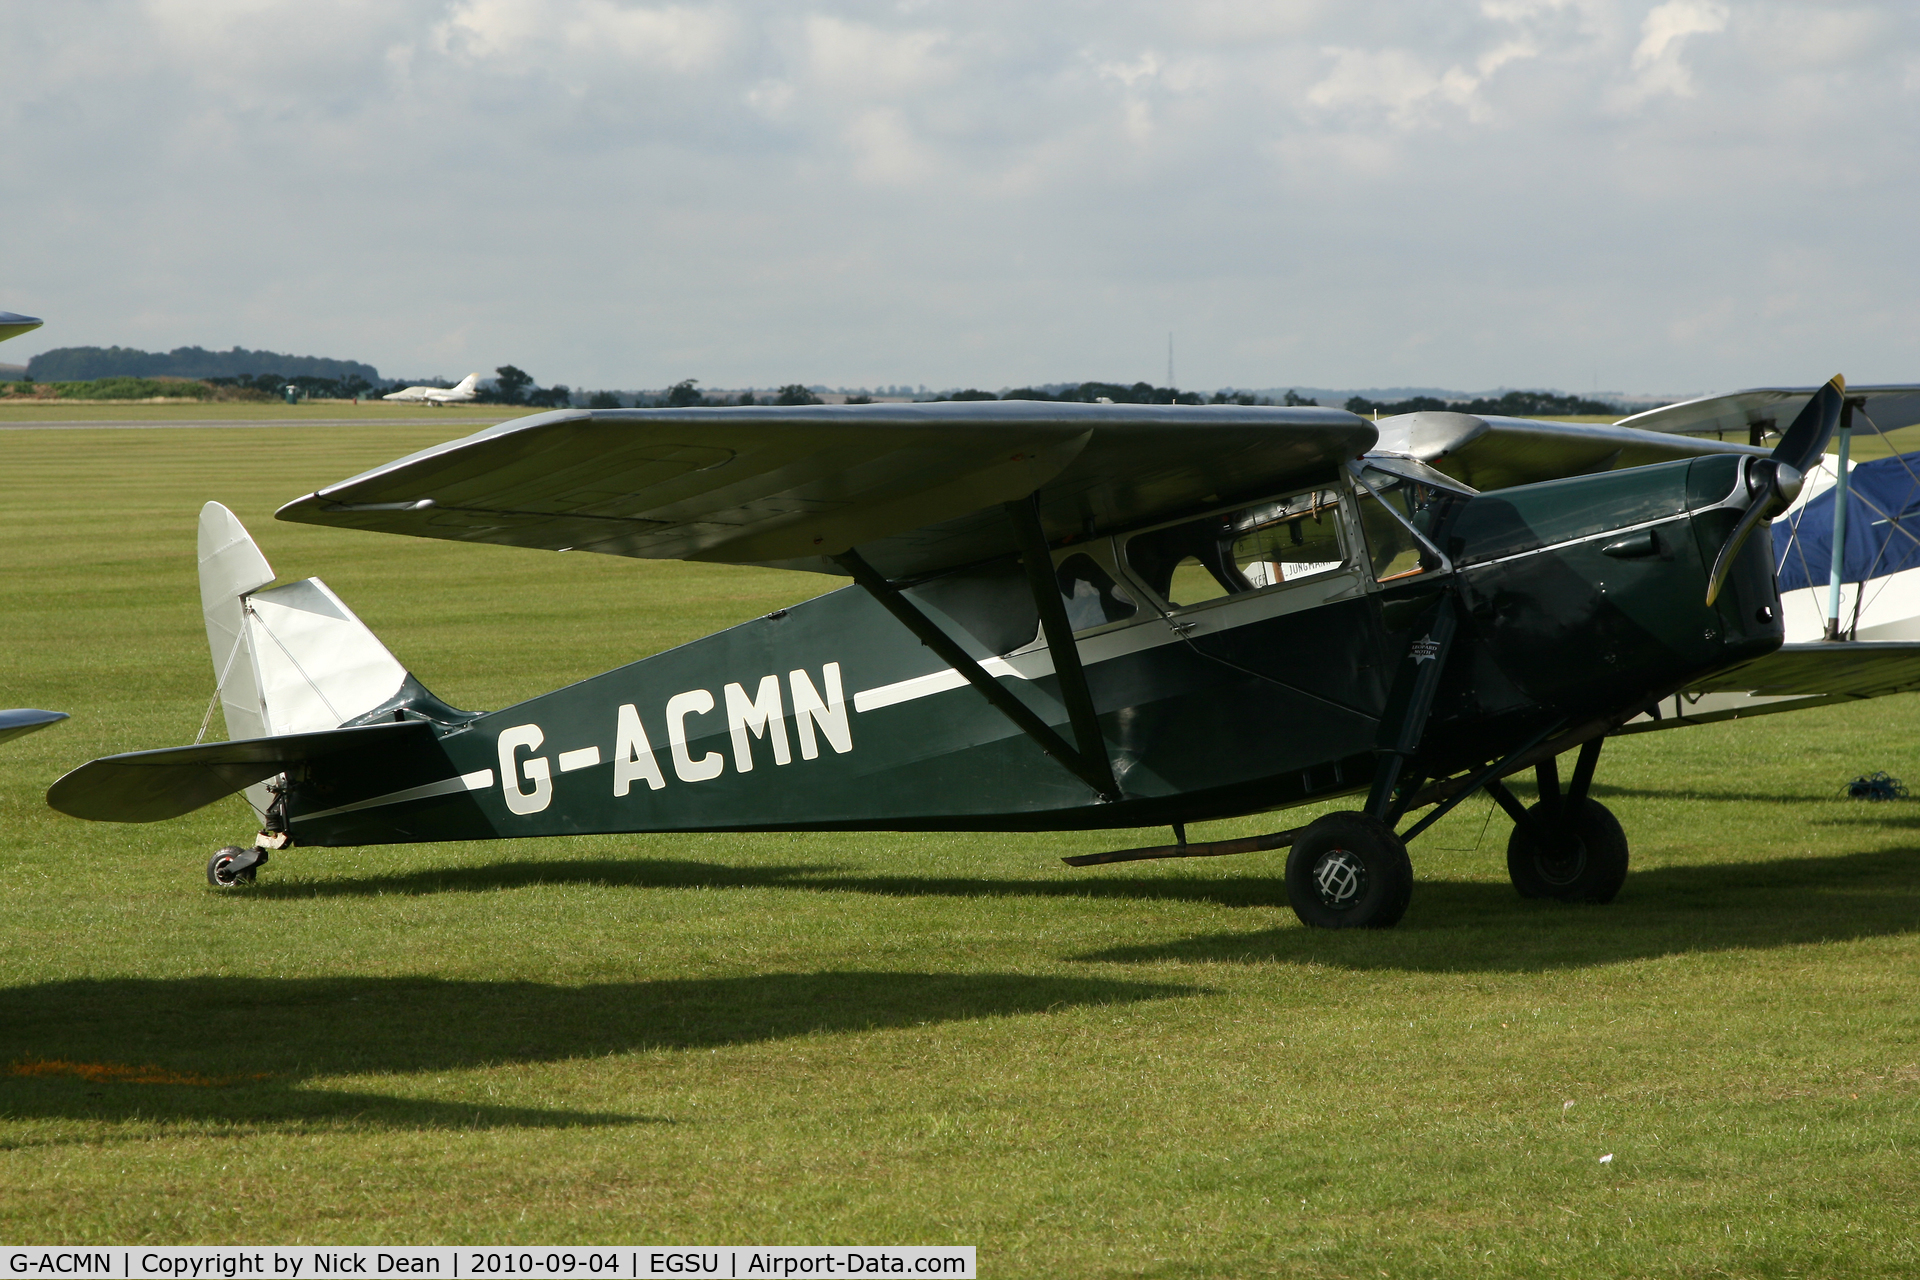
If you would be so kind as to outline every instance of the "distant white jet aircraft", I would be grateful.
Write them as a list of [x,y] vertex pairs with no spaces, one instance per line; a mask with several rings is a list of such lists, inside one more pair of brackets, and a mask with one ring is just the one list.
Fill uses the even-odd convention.
[[425,402],[430,405],[439,405],[472,401],[476,399],[477,373],[470,373],[454,388],[439,388],[424,386],[412,386],[384,395],[382,399],[394,401]]

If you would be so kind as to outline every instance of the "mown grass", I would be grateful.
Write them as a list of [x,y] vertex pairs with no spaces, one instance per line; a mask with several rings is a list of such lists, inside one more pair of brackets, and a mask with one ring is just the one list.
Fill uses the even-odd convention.
[[360,417],[376,420],[417,419],[424,424],[451,422],[456,426],[493,423],[540,410],[494,406],[434,406],[409,402],[326,400],[304,400],[291,406],[280,400],[184,402],[175,404],[122,404],[24,398],[0,399],[0,424],[80,422],[183,423],[218,421],[271,422],[293,425],[320,420]]
[[[1839,799],[1846,779],[1880,767],[1919,782],[1920,707],[1911,698],[1626,740],[1608,747],[1597,788],[1634,840],[1635,873],[1609,908],[1520,902],[1505,882],[1503,819],[1474,802],[1415,844],[1416,898],[1400,929],[1354,936],[1302,930],[1282,905],[1278,855],[1067,871],[1056,857],[1108,846],[1125,834],[645,836],[286,852],[248,893],[215,895],[200,878],[211,849],[252,831],[238,800],[152,827],[85,824],[48,811],[43,788],[64,769],[100,753],[191,741],[212,690],[194,579],[194,514],[211,497],[236,509],[284,577],[323,575],[432,688],[459,706],[498,706],[790,602],[830,584],[798,575],[391,539],[271,521],[280,501],[467,428],[422,411],[418,427],[0,432],[0,703],[67,709],[75,719],[0,750],[0,1238],[41,1241],[461,1242],[959,1242],[979,1245],[982,1273],[996,1276],[1909,1275],[1919,1268],[1920,808]],[[1215,825],[1208,835],[1267,828],[1259,818]]]

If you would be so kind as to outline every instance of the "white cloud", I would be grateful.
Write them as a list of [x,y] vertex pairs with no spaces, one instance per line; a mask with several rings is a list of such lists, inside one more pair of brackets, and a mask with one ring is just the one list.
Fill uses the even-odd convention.
[[1667,0],[1650,11],[1642,22],[1642,37],[1631,58],[1632,81],[1621,100],[1630,106],[1662,94],[1691,98],[1696,93],[1688,66],[1681,60],[1682,41],[1690,36],[1716,34],[1725,30],[1730,13],[1725,5],[1711,0]]
[[[1085,376],[1157,376],[1169,327],[1178,331],[1183,376],[1201,385],[1589,384],[1597,356],[1606,382],[1655,390],[1849,374],[1920,379],[1920,252],[1907,228],[1919,181],[1896,159],[1919,151],[1920,10],[1901,2],[1667,0],[1209,0],[1064,8],[1011,3],[723,0],[75,0],[10,12],[0,194],[15,252],[0,271],[0,306],[49,317],[0,360],[70,343],[257,345],[366,359],[395,374],[458,373],[509,361],[577,386],[808,380],[993,384]],[[1780,305],[1810,261],[1823,264],[1832,298],[1815,323]]]
[[735,26],[726,10],[678,5],[651,7],[618,4],[608,0],[460,0],[434,29],[434,43],[443,51],[471,60],[508,60],[533,65],[554,57],[619,61],[686,74],[712,67],[726,47]]

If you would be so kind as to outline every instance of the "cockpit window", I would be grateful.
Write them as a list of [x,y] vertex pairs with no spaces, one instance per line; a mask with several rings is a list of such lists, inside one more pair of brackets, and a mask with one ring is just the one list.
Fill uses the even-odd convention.
[[1091,557],[1084,553],[1076,553],[1061,561],[1057,568],[1058,583],[1071,629],[1077,632],[1124,620],[1137,614],[1138,606],[1120,585]]
[[1389,581],[1441,568],[1441,560],[1413,534],[1413,528],[1437,546],[1440,527],[1465,497],[1457,490],[1370,466],[1363,470],[1358,510],[1374,577],[1379,581]]
[[1170,604],[1183,607],[1230,595],[1279,585],[1339,568],[1346,559],[1340,540],[1337,494],[1321,489],[1136,535],[1126,543],[1127,567]]

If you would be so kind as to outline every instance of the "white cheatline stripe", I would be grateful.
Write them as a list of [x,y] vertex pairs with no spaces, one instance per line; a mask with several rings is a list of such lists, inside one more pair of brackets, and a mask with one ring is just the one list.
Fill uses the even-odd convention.
[[557,758],[560,771],[565,772],[596,766],[601,762],[600,750],[596,745],[559,753]]
[[493,786],[494,778],[493,769],[485,769],[456,777],[375,797],[315,813],[297,815],[294,821],[305,821],[414,800],[464,792],[485,790]]
[[[853,697],[853,705],[856,712],[862,713],[933,695],[968,685],[967,677],[955,669],[950,668],[887,685],[856,692]],[[996,677],[1007,676],[1030,680],[1036,675],[1052,674],[1052,663],[1048,655],[1042,671],[1023,671],[1003,658],[988,658],[981,660],[980,665],[989,674]]]

